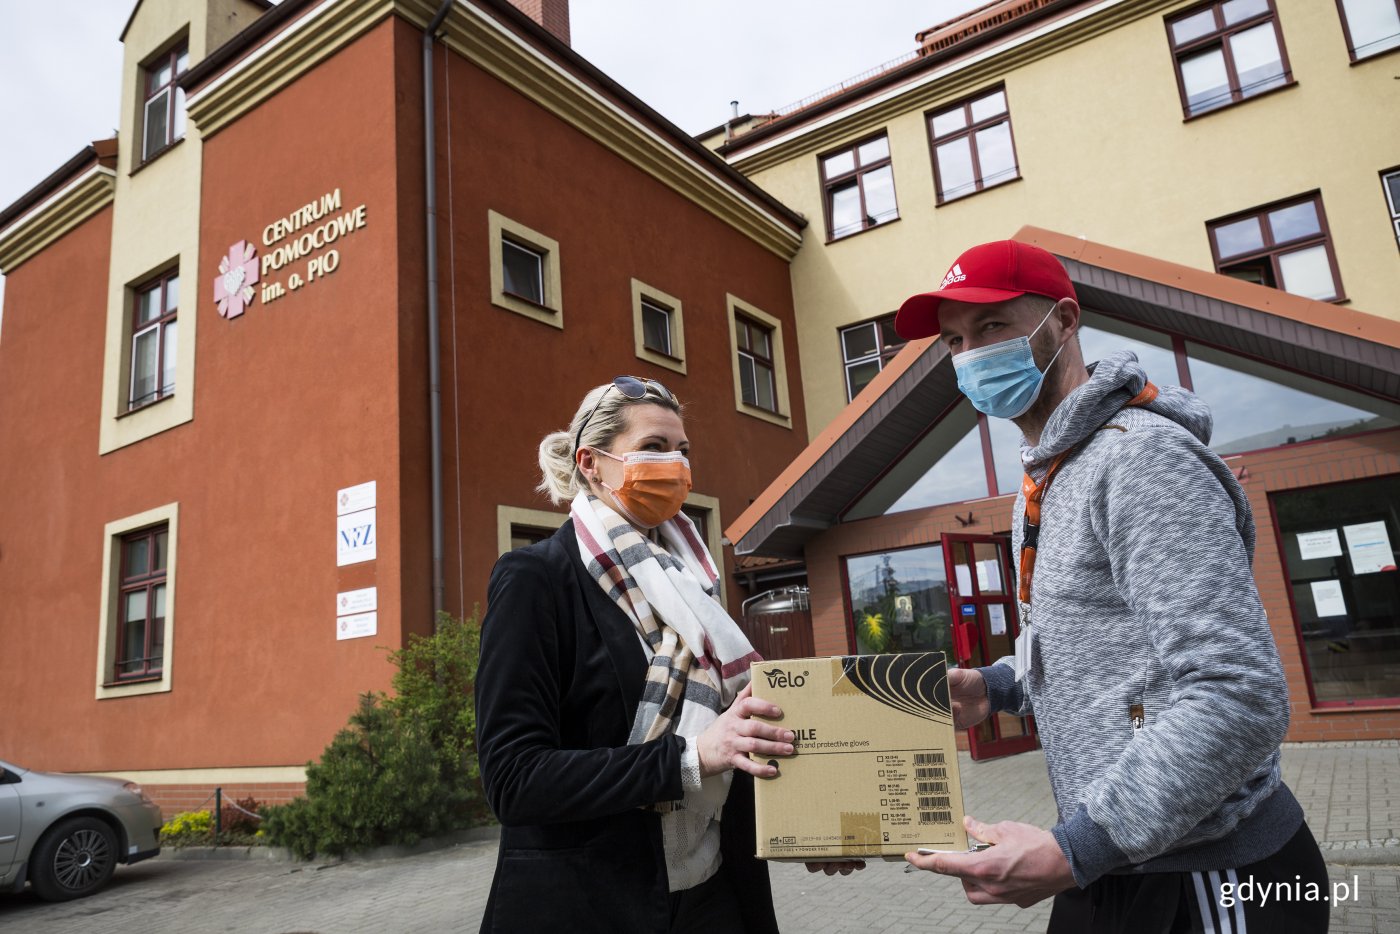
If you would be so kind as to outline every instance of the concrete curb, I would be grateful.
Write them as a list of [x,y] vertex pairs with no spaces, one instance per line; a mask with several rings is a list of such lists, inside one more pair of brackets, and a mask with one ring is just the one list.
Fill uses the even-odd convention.
[[[346,854],[338,858],[317,859],[309,862],[332,865],[344,862],[357,862],[404,858],[463,845],[497,840],[500,835],[500,826],[493,825],[485,827],[471,828],[436,837],[421,840],[414,845],[389,845]],[[267,846],[233,847],[187,846],[179,848],[164,848],[157,859],[181,861],[251,861],[302,862],[288,848]]]
[[1330,842],[1320,844],[1324,861],[1332,865],[1367,865],[1400,866],[1400,838],[1392,838],[1385,840]]

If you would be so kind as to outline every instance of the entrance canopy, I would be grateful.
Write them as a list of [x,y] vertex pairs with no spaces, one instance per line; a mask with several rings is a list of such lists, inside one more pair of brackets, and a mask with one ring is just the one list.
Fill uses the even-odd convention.
[[[1400,322],[1034,227],[1023,227],[1014,238],[1040,246],[1062,259],[1085,311],[1155,329],[1244,358],[1341,387],[1390,409],[1400,402]],[[726,531],[737,555],[757,554],[801,558],[807,541],[834,524],[879,482],[960,399],[948,349],[933,338],[911,342]]]

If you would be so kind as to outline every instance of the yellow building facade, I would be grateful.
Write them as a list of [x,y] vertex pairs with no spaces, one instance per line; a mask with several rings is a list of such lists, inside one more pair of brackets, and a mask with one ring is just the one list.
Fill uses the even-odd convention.
[[[1400,86],[1395,79],[1400,37],[1386,34],[1390,5],[1322,0],[1129,0],[1007,0],[920,35],[921,49],[860,82],[783,113],[735,122],[730,140],[709,140],[731,164],[810,220],[792,272],[809,432],[815,438],[877,370],[872,360],[848,382],[852,349],[843,340],[843,328],[892,314],[907,295],[935,287],[958,253],[974,243],[1008,237],[1024,225],[1041,226],[1192,267],[1224,272],[1385,317],[1400,318],[1400,204]],[[881,345],[878,322],[863,340]]]

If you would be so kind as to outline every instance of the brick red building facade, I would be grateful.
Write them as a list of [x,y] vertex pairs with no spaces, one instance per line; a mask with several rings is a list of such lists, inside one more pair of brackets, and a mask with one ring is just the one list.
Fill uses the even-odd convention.
[[[537,442],[567,422],[587,389],[624,373],[662,380],[687,406],[695,489],[688,507],[727,566],[719,532],[801,447],[806,434],[788,267],[804,222],[570,51],[564,3],[536,3],[547,30],[505,2],[451,5],[430,41],[433,124],[425,134],[424,31],[441,3],[287,0],[273,9],[236,0],[143,0],[128,25],[123,136],[89,149],[0,215],[0,266],[8,277],[0,371],[0,593],[0,632],[12,678],[0,718],[0,750],[28,768],[127,775],[143,782],[169,810],[202,804],[217,785],[229,796],[279,801],[300,791],[304,769],[345,722],[360,693],[389,687],[387,651],[434,626],[434,581],[425,138],[433,141],[442,450],[442,609],[468,617],[484,602],[488,574],[499,552],[552,531],[564,517],[538,493]],[[779,354],[775,402],[756,406],[741,393],[734,321],[762,322]],[[166,123],[172,101],[188,111],[188,124]]]

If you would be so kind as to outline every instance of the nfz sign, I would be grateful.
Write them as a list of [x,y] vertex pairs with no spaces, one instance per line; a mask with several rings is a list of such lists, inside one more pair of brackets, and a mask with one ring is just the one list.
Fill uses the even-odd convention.
[[368,561],[375,560],[377,555],[377,509],[372,508],[337,516],[337,567]]

